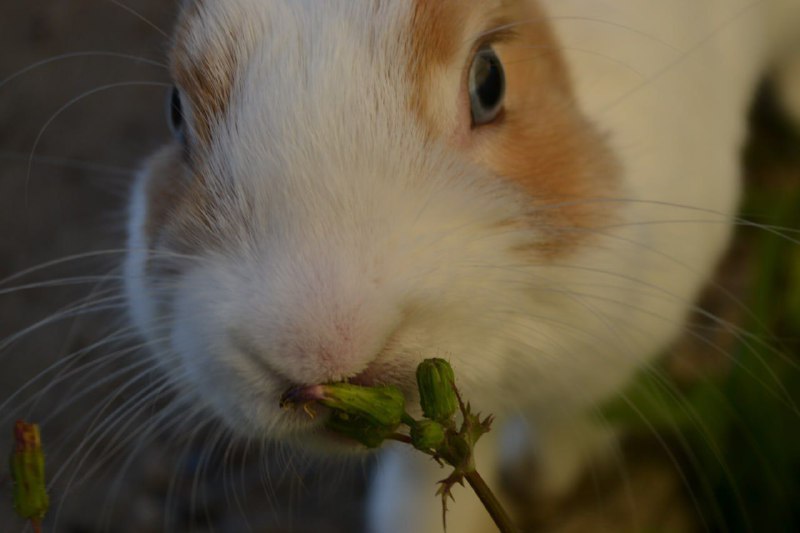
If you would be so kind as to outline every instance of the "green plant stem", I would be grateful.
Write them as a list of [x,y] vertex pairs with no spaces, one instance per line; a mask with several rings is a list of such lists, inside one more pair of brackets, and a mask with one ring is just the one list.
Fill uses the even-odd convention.
[[491,516],[501,533],[517,533],[518,531],[509,516],[491,490],[477,471],[475,470],[465,473],[465,477]]
[[415,426],[416,422],[409,414],[404,412],[401,418],[402,423],[410,427]]

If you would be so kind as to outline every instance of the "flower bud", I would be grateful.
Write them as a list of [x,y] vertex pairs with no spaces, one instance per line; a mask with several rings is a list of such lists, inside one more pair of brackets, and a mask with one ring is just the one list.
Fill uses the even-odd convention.
[[419,390],[421,407],[426,418],[442,423],[448,421],[455,413],[458,408],[458,402],[455,389],[453,369],[448,362],[442,359],[427,359],[418,366],[416,375]]
[[445,431],[443,426],[437,422],[430,420],[421,420],[411,426],[410,435],[413,446],[421,451],[436,450],[441,446],[445,439]]
[[405,400],[401,391],[395,387],[386,386],[378,387],[366,387],[345,383],[336,383],[291,389],[284,394],[281,400],[281,405],[286,406],[316,402],[332,409],[357,417],[365,422],[375,426],[397,428],[405,411]]
[[13,486],[14,507],[19,516],[26,519],[37,520],[43,519],[49,507],[49,499],[46,489],[44,469],[45,464],[41,444],[40,434],[38,425],[17,421],[14,429],[15,447],[11,454],[10,467],[14,488]]
[[366,387],[342,383],[321,386],[322,394],[319,403],[333,409],[356,416],[375,426],[397,428],[405,411],[405,400],[401,391],[394,387]]
[[341,411],[336,410],[332,413],[326,424],[327,429],[336,433],[354,440],[369,448],[378,448],[397,428],[397,426],[378,426],[364,418]]

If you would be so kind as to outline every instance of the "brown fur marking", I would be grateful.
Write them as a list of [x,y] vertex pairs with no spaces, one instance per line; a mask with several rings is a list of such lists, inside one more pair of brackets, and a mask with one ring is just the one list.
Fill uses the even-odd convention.
[[206,147],[210,142],[214,125],[224,115],[230,101],[237,66],[236,27],[227,27],[232,21],[218,21],[207,13],[207,9],[202,2],[194,2],[183,11],[177,27],[171,60],[173,76],[184,95],[186,104],[191,108],[191,141]]
[[409,79],[413,81],[410,97],[410,104],[413,111],[422,121],[429,135],[436,127],[430,123],[431,110],[425,95],[432,83],[436,70],[453,61],[461,42],[466,37],[462,35],[462,29],[467,21],[468,9],[472,9],[473,0],[414,0],[412,11],[409,71]]
[[[475,0],[433,2],[428,0],[416,0],[413,20],[412,57],[408,68],[413,82],[411,107],[429,136],[443,140],[495,174],[519,186],[534,208],[531,221],[546,238],[534,246],[544,256],[555,256],[572,250],[590,234],[590,229],[610,217],[609,204],[590,201],[600,196],[613,195],[616,171],[615,163],[603,139],[575,105],[570,79],[556,40],[542,11],[528,0],[501,0],[492,12],[487,12],[487,2]],[[461,44],[471,35],[464,35],[463,21],[473,19],[477,13],[484,18],[488,26],[483,31],[500,27],[503,22],[526,22],[515,26],[508,37],[492,43],[504,66],[507,83],[504,114],[495,123],[471,129],[467,125],[469,110],[466,73],[469,65],[463,66],[462,95],[453,95],[465,109],[457,110],[465,119],[458,121],[458,131],[451,131],[437,119],[426,96],[441,91],[435,80],[442,65],[469,62],[471,58],[457,57]]]

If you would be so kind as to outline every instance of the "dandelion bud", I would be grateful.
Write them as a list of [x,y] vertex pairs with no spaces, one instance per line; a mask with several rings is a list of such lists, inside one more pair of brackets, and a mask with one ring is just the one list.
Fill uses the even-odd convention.
[[369,448],[377,448],[396,430],[397,426],[377,426],[370,421],[363,418],[340,411],[334,411],[331,415],[326,424],[327,429],[356,441]]
[[410,435],[413,446],[421,451],[436,450],[441,446],[445,439],[445,431],[443,426],[437,422],[430,420],[421,420],[411,426]]
[[378,387],[366,387],[345,383],[336,383],[291,389],[283,395],[281,402],[283,406],[316,402],[332,409],[357,417],[367,423],[380,427],[388,427],[397,428],[405,411],[405,400],[401,391],[395,387],[386,386]]
[[366,387],[342,383],[321,386],[322,396],[319,401],[322,405],[359,417],[376,426],[397,428],[405,411],[405,400],[401,391],[394,387]]
[[15,447],[11,454],[10,461],[10,468],[14,486],[13,493],[15,510],[20,517],[36,521],[43,519],[49,507],[49,499],[46,489],[44,469],[45,464],[41,444],[40,434],[38,425],[17,421],[14,429]]
[[455,413],[458,408],[458,402],[455,390],[453,369],[448,362],[442,359],[427,359],[420,364],[417,369],[417,381],[419,390],[421,407],[426,418],[442,423],[448,421]]

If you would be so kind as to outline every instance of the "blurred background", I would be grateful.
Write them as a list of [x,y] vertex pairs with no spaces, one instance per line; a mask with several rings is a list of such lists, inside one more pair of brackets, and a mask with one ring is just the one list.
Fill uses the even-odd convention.
[[[126,194],[137,164],[168,137],[165,115],[168,75],[163,65],[177,4],[170,0],[3,0],[0,10],[0,456],[9,454],[13,421],[22,416],[42,423],[53,507],[44,524],[47,532],[256,531],[344,532],[362,529],[360,516],[371,459],[342,466],[307,459],[286,448],[231,442],[218,427],[185,426],[157,415],[169,394],[153,395],[153,377],[144,370],[136,338],[125,326],[118,289]],[[748,186],[736,240],[684,338],[665,356],[658,373],[649,372],[604,411],[611,422],[626,428],[623,461],[610,468],[598,466],[569,500],[528,506],[530,530],[560,532],[800,531],[800,244],[800,134],[778,112],[765,82],[753,107],[751,139],[743,156]],[[10,479],[5,469],[0,469],[0,531],[22,531],[26,525],[12,513]]]

